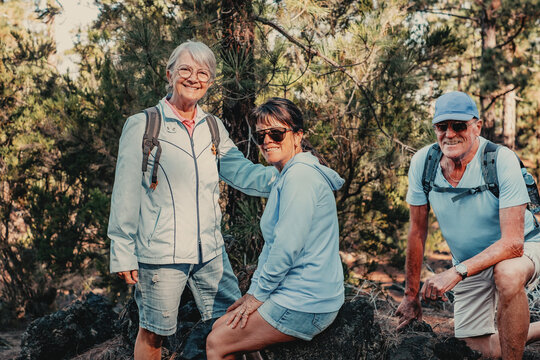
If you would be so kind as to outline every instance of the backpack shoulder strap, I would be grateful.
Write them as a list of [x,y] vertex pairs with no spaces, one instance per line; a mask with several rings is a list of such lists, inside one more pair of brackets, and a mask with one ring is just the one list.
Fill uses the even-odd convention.
[[158,140],[161,123],[161,115],[157,106],[152,107],[144,110],[146,117],[146,123],[145,132],[143,136],[142,147],[143,152],[142,171],[145,172],[148,166],[148,158],[155,145],[158,148],[154,160],[154,164],[152,172],[152,182],[150,187],[154,190],[157,185],[157,174],[161,152],[161,147]]
[[429,195],[429,193],[433,187],[434,181],[436,174],[437,167],[439,163],[442,156],[442,152],[438,144],[436,143],[431,146],[429,150],[425,161],[424,168],[422,176],[422,182],[423,190],[427,198]]
[[219,158],[219,153],[220,135],[218,127],[216,118],[211,114],[208,114],[207,118],[206,118],[211,136],[212,142],[213,147],[212,150],[217,157]]
[[498,198],[499,196],[499,185],[498,181],[497,172],[496,162],[498,151],[500,146],[488,140],[483,150],[481,168],[483,177],[486,184],[495,197]]

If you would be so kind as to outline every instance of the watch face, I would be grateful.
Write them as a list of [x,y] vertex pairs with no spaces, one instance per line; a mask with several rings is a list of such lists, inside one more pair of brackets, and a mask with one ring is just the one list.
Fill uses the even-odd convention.
[[466,275],[467,273],[467,269],[466,265],[459,263],[461,264],[456,265],[456,267],[455,267],[458,273],[460,273],[462,275]]

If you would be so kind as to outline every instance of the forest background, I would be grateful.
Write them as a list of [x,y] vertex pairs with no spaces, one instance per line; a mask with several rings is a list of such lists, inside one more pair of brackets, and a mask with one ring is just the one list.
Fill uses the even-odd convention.
[[[63,12],[63,1],[0,0],[0,259],[0,327],[45,314],[58,296],[100,288],[114,301],[122,301],[128,293],[126,285],[108,272],[109,242],[106,233],[118,142],[125,118],[157,103],[165,94],[165,67],[169,54],[181,42],[195,38],[211,46],[218,58],[218,78],[203,102],[206,109],[222,118],[235,142],[250,160],[261,161],[246,121],[249,110],[271,96],[287,97],[304,110],[309,140],[346,182],[336,196],[341,233],[339,246],[343,254],[354,254],[369,272],[382,256],[398,267],[404,267],[408,212],[405,200],[408,164],[414,152],[435,139],[431,126],[433,100],[446,91],[461,90],[471,94],[479,106],[484,123],[483,136],[516,150],[535,176],[540,180],[540,2],[536,0],[405,1],[349,0],[220,0],[95,0],[100,13],[89,29],[82,31],[72,53],[78,55],[78,71],[66,74],[59,71],[54,29],[55,18]],[[223,185],[224,232],[235,237],[228,249],[236,272],[255,264],[263,242],[258,225],[264,204],[261,199],[245,197]],[[427,246],[435,250],[443,241],[433,218]],[[358,276],[347,276],[348,283],[360,286]],[[83,279],[76,291],[70,278]]]

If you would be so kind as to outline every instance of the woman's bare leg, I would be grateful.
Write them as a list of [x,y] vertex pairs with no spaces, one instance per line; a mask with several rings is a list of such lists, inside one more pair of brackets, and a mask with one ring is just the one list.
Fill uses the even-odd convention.
[[242,328],[239,326],[233,329],[225,323],[231,314],[227,314],[217,320],[213,327],[212,331],[207,338],[206,347],[208,360],[235,360],[235,354],[259,350],[271,344],[296,340],[296,338],[285,334],[277,330],[265,321],[260,315],[258,311],[254,311],[249,317],[246,327]]

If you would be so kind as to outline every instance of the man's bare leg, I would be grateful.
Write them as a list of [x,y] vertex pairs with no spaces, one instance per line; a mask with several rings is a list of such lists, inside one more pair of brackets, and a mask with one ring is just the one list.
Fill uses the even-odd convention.
[[139,329],[135,345],[134,354],[134,360],[161,360],[161,346],[163,341],[163,337],[154,333],[143,328],[139,327]]
[[[501,350],[499,337],[499,333],[497,331],[495,334],[468,338],[464,338],[461,340],[465,340],[467,344],[470,348],[481,352],[484,358],[501,358]],[[529,344],[540,340],[540,321],[530,324],[526,343]]]
[[528,301],[525,290],[525,286],[534,272],[534,263],[527,257],[522,257],[505,260],[495,265],[494,270],[494,278],[499,298],[499,302],[497,314],[497,326],[499,333],[500,346],[503,359],[522,359],[524,348],[527,341],[529,329],[529,312]]
[[497,326],[499,331],[494,334],[468,338],[464,339],[471,348],[480,351],[485,358],[494,358],[513,359],[522,359],[525,344],[536,341],[540,339],[540,323],[529,324],[529,313],[528,302],[525,290],[525,285],[531,277],[534,271],[534,265],[528,257],[524,256],[503,261],[497,264],[494,269],[494,277],[499,297],[497,316]]

